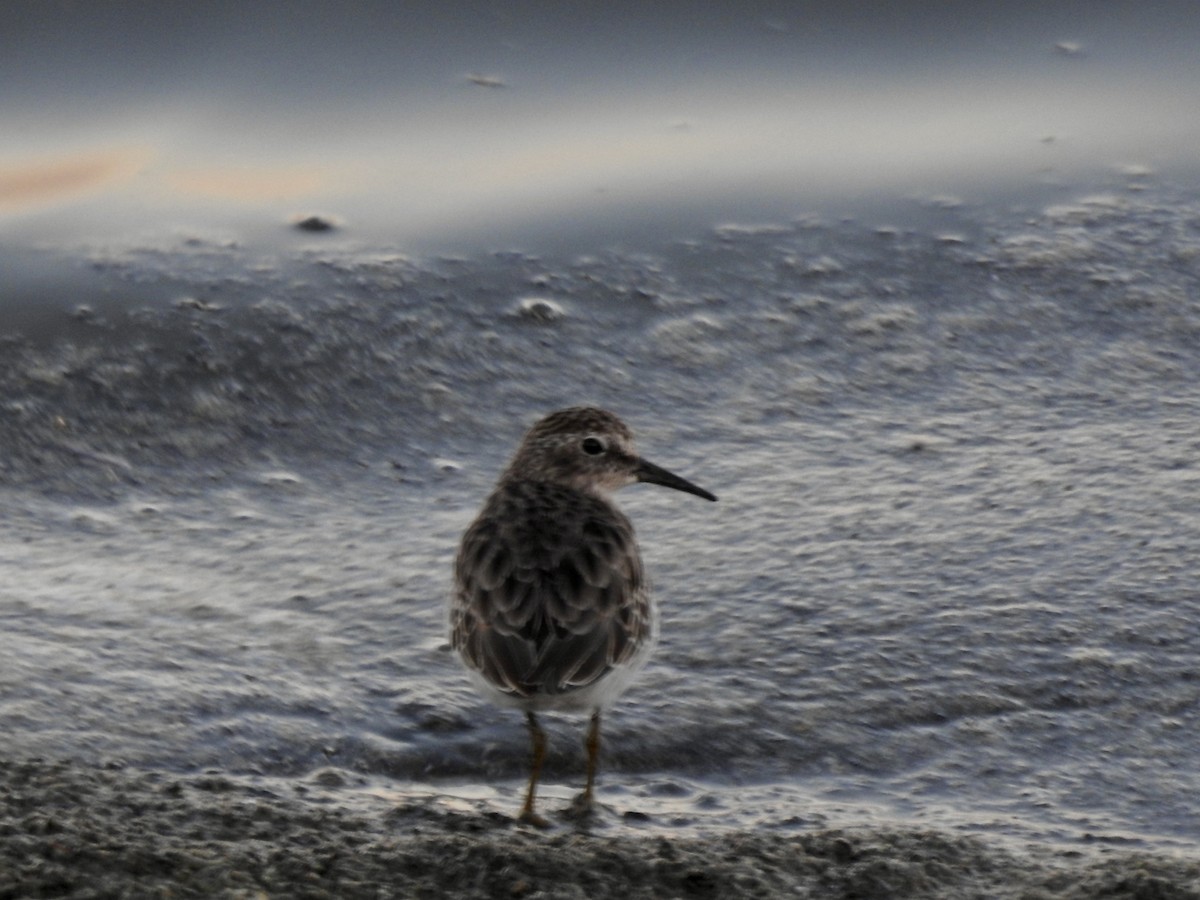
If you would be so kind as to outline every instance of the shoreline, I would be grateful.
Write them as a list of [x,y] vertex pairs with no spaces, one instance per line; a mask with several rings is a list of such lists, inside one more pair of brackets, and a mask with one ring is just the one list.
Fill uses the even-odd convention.
[[802,832],[736,831],[706,836],[649,835],[606,823],[591,832],[560,828],[543,833],[495,812],[449,811],[425,800],[401,804],[377,818],[330,803],[296,799],[213,775],[180,775],[34,759],[0,764],[0,899],[43,896],[74,897],[479,897],[793,897],[1080,898],[1101,896],[1134,900],[1200,897],[1200,862],[1169,855],[1122,850],[1088,851],[1036,849],[1020,855],[982,839],[919,829],[818,829]]

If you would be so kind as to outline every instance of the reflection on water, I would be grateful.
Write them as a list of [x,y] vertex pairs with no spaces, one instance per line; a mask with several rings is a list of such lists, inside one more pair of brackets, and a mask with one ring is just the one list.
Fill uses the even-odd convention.
[[244,166],[235,168],[182,169],[166,172],[163,179],[181,203],[187,196],[240,203],[258,203],[280,199],[303,198],[318,193],[326,182],[320,171],[301,167],[279,168],[265,168]]

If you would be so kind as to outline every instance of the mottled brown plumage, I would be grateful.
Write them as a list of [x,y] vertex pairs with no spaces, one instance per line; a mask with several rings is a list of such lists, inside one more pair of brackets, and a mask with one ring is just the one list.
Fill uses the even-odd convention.
[[615,415],[596,408],[578,407],[559,411],[542,419],[528,433],[479,514],[464,535],[455,566],[455,587],[451,605],[451,640],[476,684],[493,700],[526,710],[534,748],[534,763],[522,817],[535,822],[534,798],[545,742],[534,712],[549,709],[581,709],[593,712],[588,738],[588,782],[580,804],[585,810],[591,804],[601,711],[610,706],[648,656],[655,638],[655,617],[632,525],[607,497],[609,492],[636,481],[654,482],[715,500],[712,494],[636,456],[631,432]]
[[643,574],[631,524],[620,512],[596,497],[553,482],[519,480],[503,482],[489,499],[479,517],[464,536],[456,570],[457,590],[462,601],[455,609],[453,645],[499,691],[542,708],[556,706],[561,698],[572,706],[570,694],[596,682],[618,665],[628,665],[635,651],[650,639],[652,625]]

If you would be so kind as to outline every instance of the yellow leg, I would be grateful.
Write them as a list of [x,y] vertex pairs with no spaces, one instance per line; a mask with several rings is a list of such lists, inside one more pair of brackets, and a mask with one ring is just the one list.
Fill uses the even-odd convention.
[[585,791],[583,797],[583,802],[586,807],[590,807],[593,801],[594,787],[600,743],[600,725],[601,719],[599,710],[595,710],[592,716],[586,739],[587,763],[587,775]]
[[519,816],[520,820],[544,827],[550,823],[534,812],[536,789],[545,755],[546,745],[545,735],[532,711],[527,711],[527,722],[532,744],[532,761],[530,778],[525,801]]
[[598,709],[592,715],[585,742],[587,761],[587,774],[585,790],[574,798],[570,807],[566,812],[569,818],[585,825],[595,813],[594,794],[595,781],[600,743],[600,729],[601,717]]

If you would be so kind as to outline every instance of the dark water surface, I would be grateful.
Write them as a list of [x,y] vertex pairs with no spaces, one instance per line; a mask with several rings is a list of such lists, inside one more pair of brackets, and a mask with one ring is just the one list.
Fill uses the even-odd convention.
[[[1196,401],[1198,205],[1178,192],[1115,192],[1013,224],[962,214],[971,241],[816,223],[721,231],[656,257],[613,254],[565,261],[511,255],[435,263],[336,248],[273,258],[208,243],[88,252],[96,284],[170,284],[173,304],[65,311],[57,340],[8,338],[4,365],[4,719],[11,751],[188,771],[300,776],[328,766],[366,778],[370,791],[465,792],[496,784],[501,809],[515,803],[527,757],[520,720],[477,699],[445,647],[443,601],[455,542],[524,428],[540,411],[583,400],[615,408],[635,426],[646,454],[713,487],[723,502],[702,508],[650,489],[623,491],[664,606],[663,645],[610,723],[605,786],[611,803],[693,825],[896,819],[1067,842],[1098,838],[1160,846],[1195,844],[1196,616],[1194,591]],[[576,725],[555,727],[548,792],[568,795],[580,765]]]

